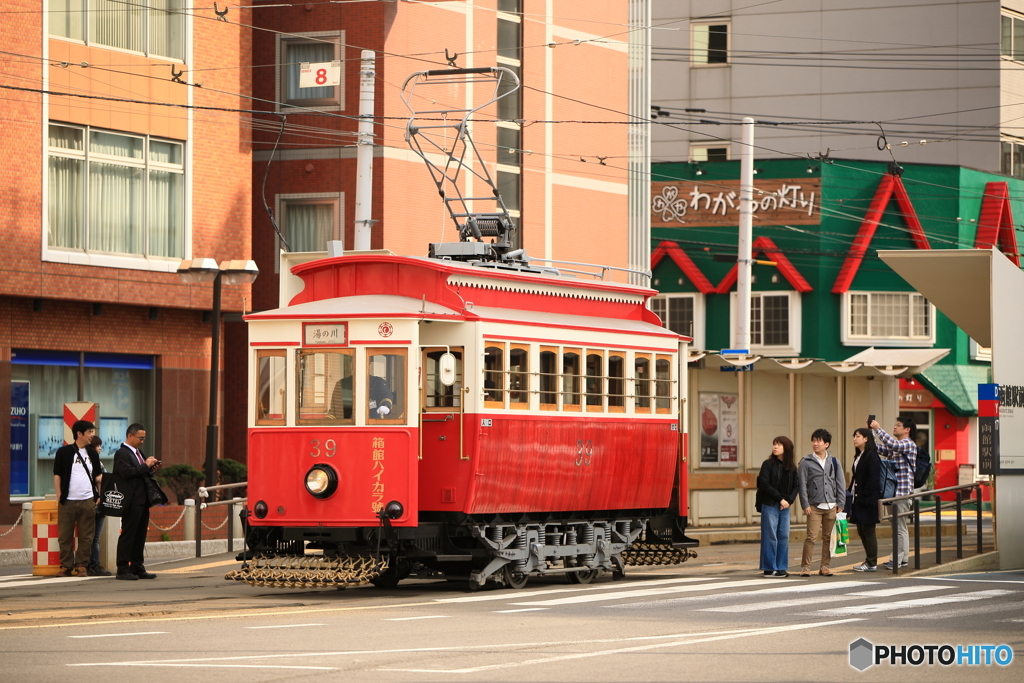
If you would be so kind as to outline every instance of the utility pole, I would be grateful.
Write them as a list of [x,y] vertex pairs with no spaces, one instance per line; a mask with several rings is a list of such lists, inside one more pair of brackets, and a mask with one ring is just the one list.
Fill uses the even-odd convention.
[[753,184],[754,170],[753,152],[754,136],[754,120],[746,116],[742,122],[742,144],[740,154],[741,166],[738,247],[737,264],[737,326],[735,343],[737,349],[749,354],[751,342],[751,297],[752,251]]
[[357,140],[357,174],[354,231],[354,251],[365,251],[371,249],[373,170],[374,130],[375,62],[375,53],[370,50],[363,50],[361,54],[359,111],[359,120]]

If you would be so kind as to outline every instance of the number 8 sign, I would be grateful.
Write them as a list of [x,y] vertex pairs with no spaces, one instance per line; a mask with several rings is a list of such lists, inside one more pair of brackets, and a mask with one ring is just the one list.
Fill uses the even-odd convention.
[[301,63],[300,67],[299,88],[309,88],[335,86],[340,85],[341,75],[341,61],[337,61],[318,63]]

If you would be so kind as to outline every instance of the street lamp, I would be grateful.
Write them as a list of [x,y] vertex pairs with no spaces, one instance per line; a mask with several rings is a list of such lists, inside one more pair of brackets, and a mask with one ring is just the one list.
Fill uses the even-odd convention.
[[177,270],[179,278],[188,284],[213,282],[213,307],[211,317],[212,339],[209,412],[207,432],[205,467],[206,486],[216,486],[216,472],[217,448],[219,440],[218,409],[218,388],[221,304],[221,289],[223,283],[233,285],[253,283],[260,271],[253,260],[231,260],[221,262],[219,266],[214,259],[199,259],[183,260]]

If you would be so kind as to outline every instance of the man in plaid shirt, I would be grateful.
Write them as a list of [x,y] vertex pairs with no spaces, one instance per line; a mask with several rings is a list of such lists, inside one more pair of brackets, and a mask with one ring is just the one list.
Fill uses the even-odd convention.
[[[901,416],[896,420],[892,435],[887,434],[875,420],[870,425],[876,436],[878,455],[894,461],[897,467],[897,482],[895,496],[911,495],[914,489],[914,475],[916,467],[917,447],[914,438],[916,430],[916,423],[909,417]],[[896,550],[897,546],[900,566],[908,565],[909,548],[908,517],[901,515],[898,519],[897,537],[894,541],[894,551],[889,562],[884,565],[886,569],[892,569],[897,557]],[[892,514],[900,514],[909,512],[911,508],[911,500],[903,500],[894,502]]]

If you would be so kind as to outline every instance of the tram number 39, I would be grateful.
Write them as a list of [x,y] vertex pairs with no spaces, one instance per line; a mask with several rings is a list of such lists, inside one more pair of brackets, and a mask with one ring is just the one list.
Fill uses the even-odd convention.
[[589,439],[585,441],[581,439],[577,441],[576,457],[575,457],[574,463],[577,467],[582,466],[589,466],[592,464],[593,450],[593,442]]
[[336,452],[336,443],[334,439],[328,439],[322,442],[318,439],[310,439],[310,449],[309,456],[316,458],[324,454],[328,457],[333,457]]

